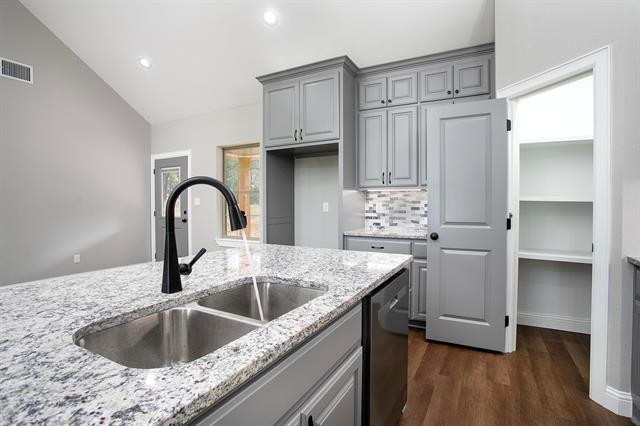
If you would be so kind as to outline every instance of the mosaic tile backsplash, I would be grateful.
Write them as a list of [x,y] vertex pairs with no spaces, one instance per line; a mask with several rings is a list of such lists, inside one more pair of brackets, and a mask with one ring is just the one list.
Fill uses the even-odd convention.
[[400,231],[406,230],[411,231],[417,231],[426,230],[428,221],[427,216],[427,190],[421,190],[419,191],[369,191],[365,192],[365,228],[389,231],[395,230]]

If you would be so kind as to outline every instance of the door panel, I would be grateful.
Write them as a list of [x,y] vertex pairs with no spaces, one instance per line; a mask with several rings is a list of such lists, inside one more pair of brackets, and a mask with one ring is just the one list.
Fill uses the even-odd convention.
[[378,187],[386,185],[387,153],[387,114],[386,110],[379,110],[375,111],[365,112],[359,114],[358,155],[358,163],[359,187]]
[[387,92],[387,80],[385,76],[380,78],[366,79],[359,82],[359,110],[378,108],[386,106]]
[[451,98],[453,97],[452,80],[452,65],[447,65],[445,66],[432,66],[419,72],[419,89],[420,93],[419,100],[422,102]]
[[448,99],[446,100],[436,101],[423,104],[420,105],[420,115],[419,119],[420,125],[419,151],[420,186],[427,186],[427,116],[429,108],[445,105],[450,105],[454,103],[454,99]]
[[417,107],[402,107],[388,109],[387,144],[387,186],[418,186],[417,137]]
[[490,92],[489,77],[489,58],[483,58],[454,64],[454,97],[477,95]]
[[506,103],[503,99],[443,106],[431,109],[427,115],[427,157],[430,206],[428,214],[430,232],[438,234],[438,238],[430,241],[427,247],[429,260],[427,297],[426,332],[429,339],[437,340],[504,352],[506,300],[506,225],[507,203],[507,157]]
[[296,81],[287,81],[264,86],[264,107],[265,147],[294,143],[298,140],[297,134],[298,124],[299,98],[298,93],[300,84]]
[[418,93],[417,86],[417,73],[408,73],[410,74],[395,75],[387,78],[387,92],[388,98],[387,100],[388,106],[394,106],[417,103],[417,97]]
[[[155,260],[163,260],[164,256],[164,247],[166,227],[166,203],[171,192],[177,184],[184,180],[188,177],[188,160],[186,156],[172,158],[155,160],[154,166],[155,230],[155,239],[156,243],[155,252]],[[175,209],[175,229],[176,243],[179,257],[185,256],[189,255],[188,249],[189,245],[188,240],[188,202],[187,191],[183,191],[176,204]]]
[[300,110],[299,142],[307,142],[336,139],[339,138],[339,72],[331,72],[322,74],[301,80],[300,83],[301,99]]

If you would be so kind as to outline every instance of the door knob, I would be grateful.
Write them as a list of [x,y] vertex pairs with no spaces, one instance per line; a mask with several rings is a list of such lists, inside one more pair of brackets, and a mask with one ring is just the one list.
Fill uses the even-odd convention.
[[438,233],[433,232],[433,233],[430,234],[430,238],[433,240],[438,240],[439,236]]

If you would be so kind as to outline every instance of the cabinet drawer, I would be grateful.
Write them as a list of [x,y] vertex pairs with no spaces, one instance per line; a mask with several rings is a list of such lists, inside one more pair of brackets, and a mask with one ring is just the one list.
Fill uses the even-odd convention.
[[199,425],[252,425],[275,424],[294,408],[305,402],[302,398],[331,372],[335,370],[341,361],[361,345],[362,309],[360,305],[347,313],[321,333],[286,357],[282,361],[246,386],[225,402],[213,408],[193,423]]
[[412,245],[412,255],[417,258],[427,258],[427,243],[425,242],[413,242]]
[[346,243],[347,250],[378,252],[401,254],[411,254],[411,242],[407,241],[397,241],[388,239],[360,238],[348,237]]

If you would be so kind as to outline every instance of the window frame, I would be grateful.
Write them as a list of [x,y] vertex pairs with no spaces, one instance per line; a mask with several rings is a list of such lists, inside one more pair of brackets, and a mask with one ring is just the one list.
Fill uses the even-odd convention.
[[[225,163],[225,158],[228,151],[250,148],[256,148],[258,151],[259,169],[259,176],[261,176],[262,161],[260,148],[261,148],[260,143],[251,143],[235,145],[231,145],[220,147],[222,152],[221,161],[222,162],[221,169],[221,180],[226,186],[225,179],[226,172]],[[221,209],[221,234],[220,239],[225,240],[233,240],[235,241],[242,240],[242,236],[231,235],[227,233],[227,218],[228,212],[226,203],[223,199]],[[250,242],[260,242],[262,237],[262,230],[260,225],[259,227],[259,237],[252,237],[248,234],[246,239]],[[261,205],[262,201],[260,192],[261,192],[262,181],[260,184],[257,193],[259,209],[258,217],[261,219]],[[257,191],[242,191],[250,194]],[[238,196],[235,191],[231,190],[238,199]]]

